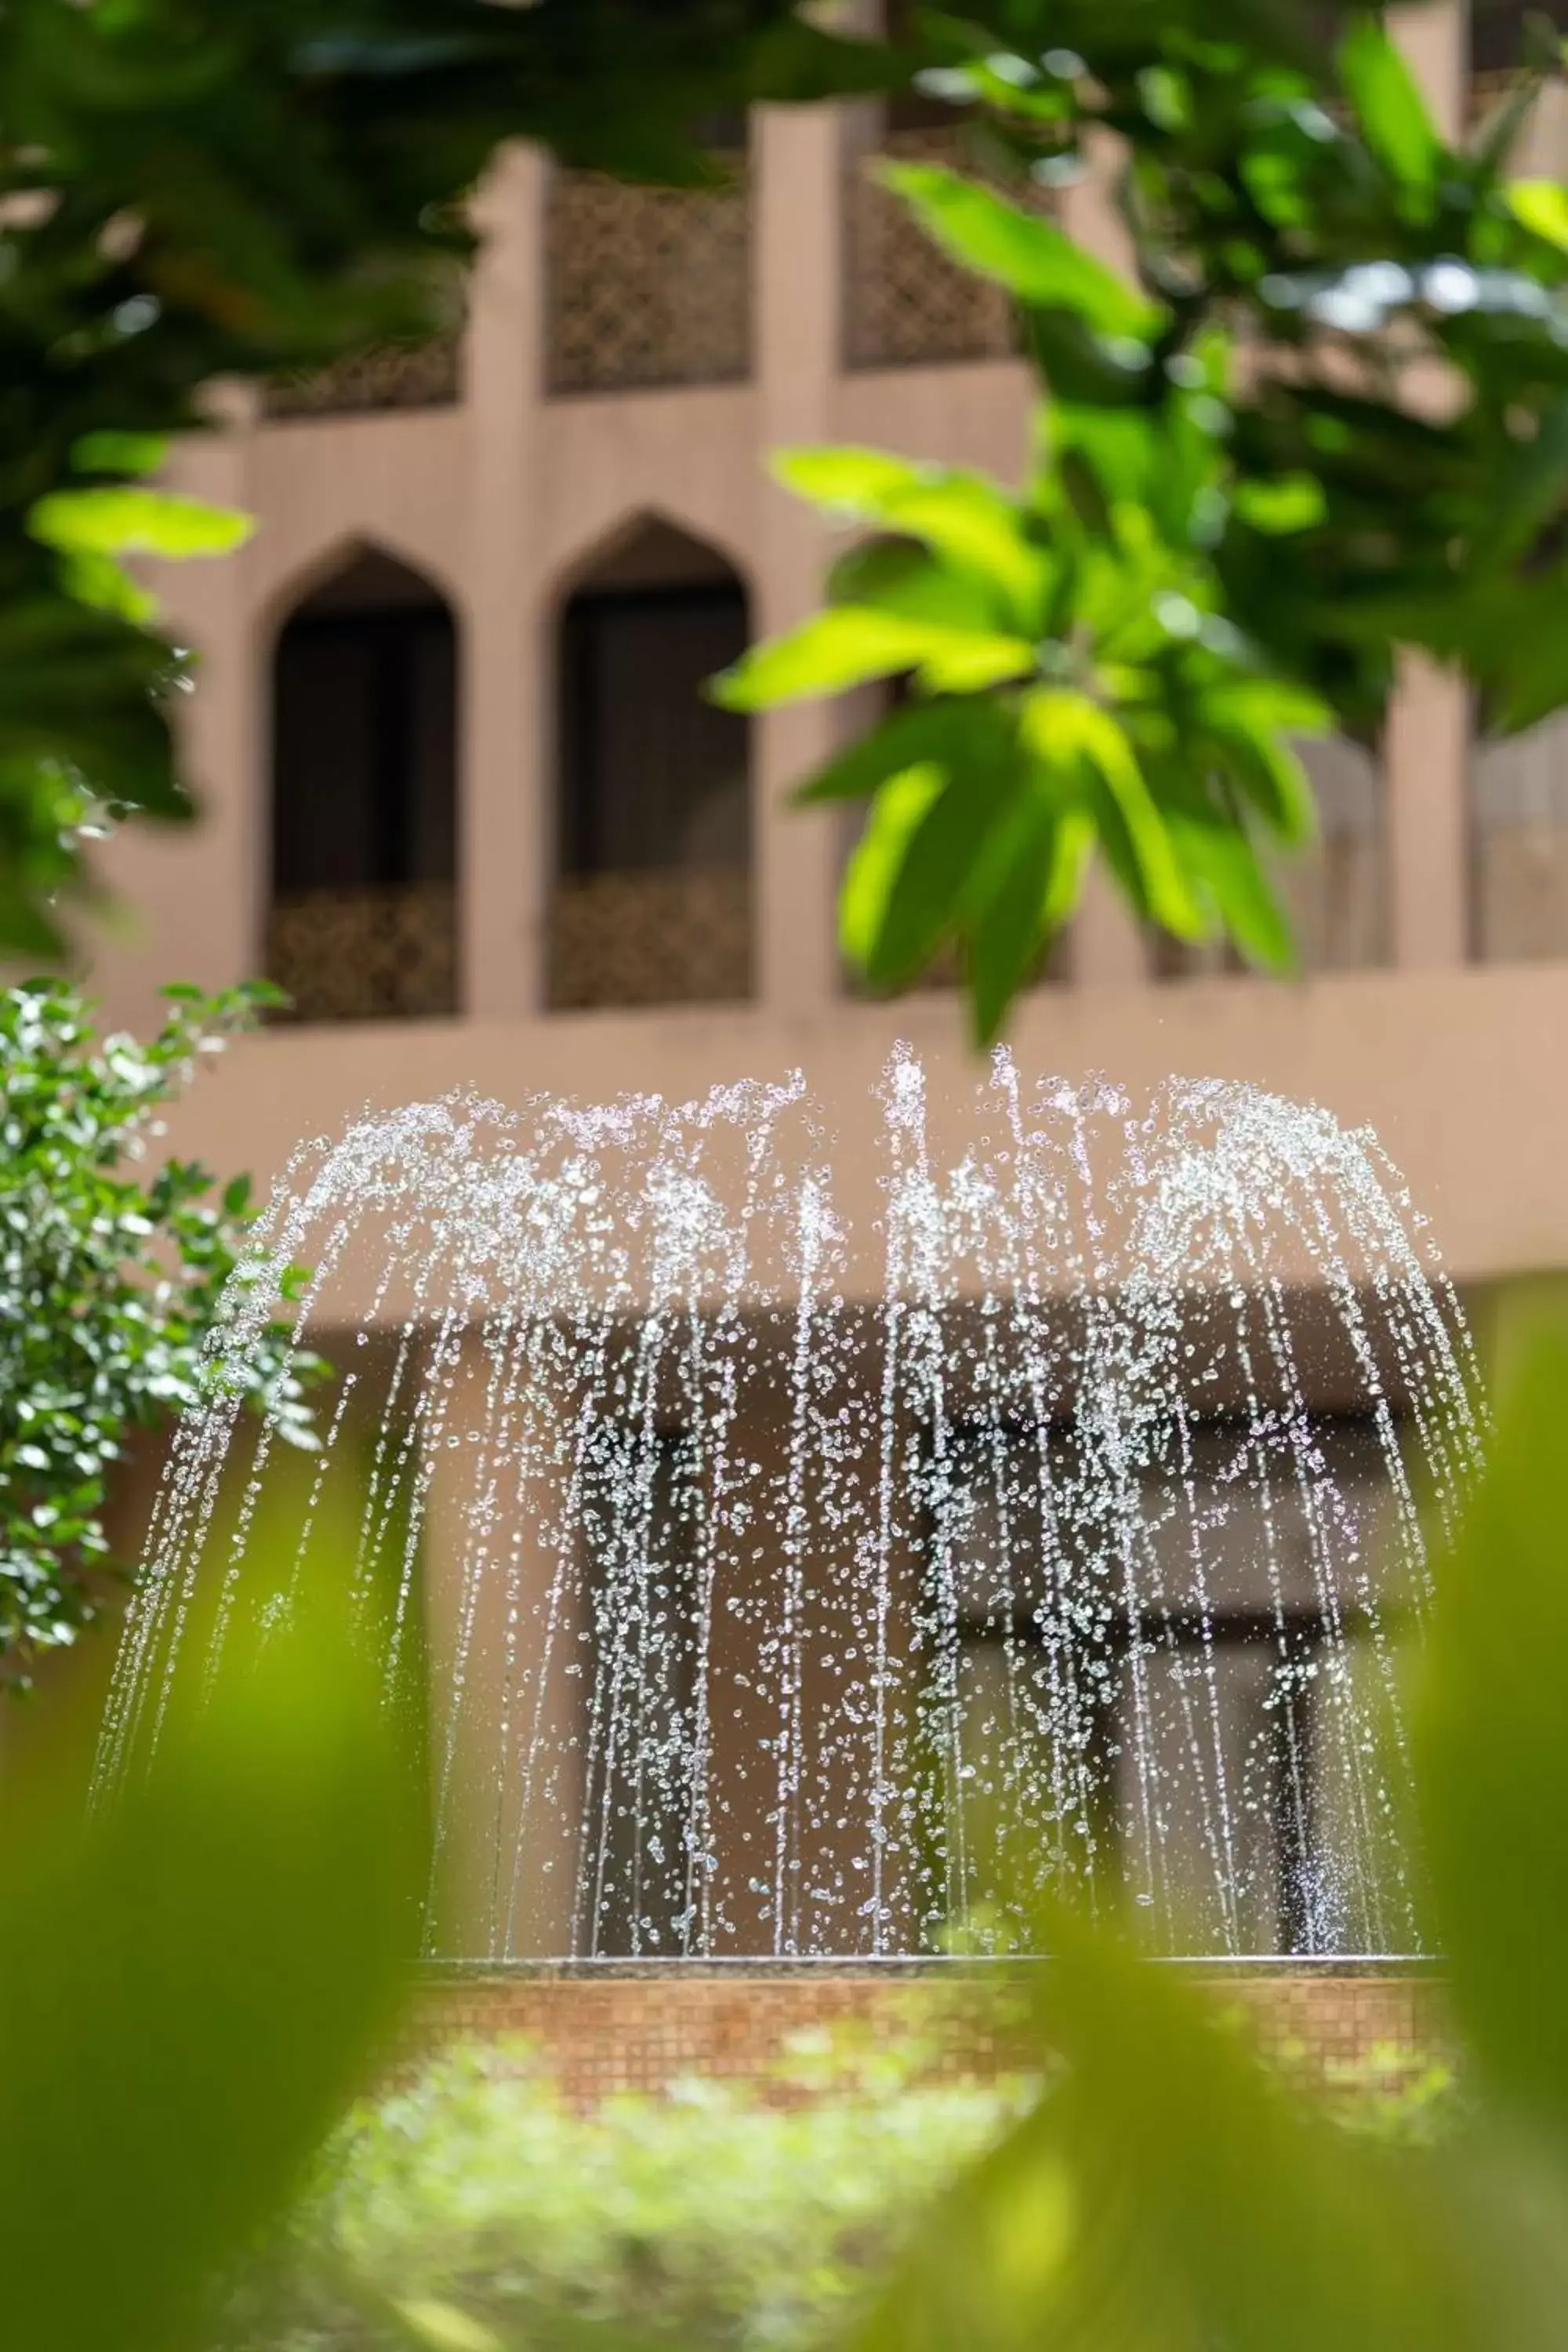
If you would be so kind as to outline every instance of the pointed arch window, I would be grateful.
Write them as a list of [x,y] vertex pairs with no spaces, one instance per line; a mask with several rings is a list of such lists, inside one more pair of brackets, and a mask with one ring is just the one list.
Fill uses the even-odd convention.
[[625,535],[571,595],[561,614],[557,649],[557,874],[551,942],[550,1000],[559,1009],[744,999],[752,991],[752,731],[747,722],[706,699],[705,681],[738,657],[749,640],[746,586],[717,551],[652,518]]
[[271,671],[270,896],[267,936],[267,971],[293,999],[293,1018],[310,1022],[445,1017],[458,1011],[457,834],[458,644],[452,610],[427,578],[376,550],[361,550],[292,610],[278,637]]

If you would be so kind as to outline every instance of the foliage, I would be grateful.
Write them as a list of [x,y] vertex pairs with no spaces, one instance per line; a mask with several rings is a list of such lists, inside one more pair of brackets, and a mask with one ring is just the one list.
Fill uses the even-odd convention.
[[808,787],[808,796],[874,798],[843,904],[844,946],[874,982],[897,986],[952,937],[963,947],[979,1037],[993,1037],[1100,847],[1138,917],[1188,939],[1223,930],[1255,964],[1286,968],[1290,942],[1268,878],[1272,856],[1307,836],[1310,804],[1292,739],[1333,724],[1367,737],[1382,725],[1403,646],[1461,670],[1500,730],[1524,729],[1568,702],[1568,202],[1554,183],[1510,180],[1510,158],[1550,73],[1534,67],[1467,149],[1446,145],[1381,20],[1352,16],[1335,51],[1310,37],[1304,16],[1255,0],[1185,0],[1157,11],[1087,0],[956,0],[951,12],[924,11],[928,89],[979,110],[989,139],[1054,185],[1083,172],[1113,136],[1124,159],[1116,193],[1137,277],[1130,283],[1073,245],[1054,221],[956,172],[904,164],[883,171],[940,246],[1013,294],[1046,392],[1031,474],[1019,494],[973,476],[845,450],[786,460],[786,481],[873,539],[837,565],[826,614],[741,664],[716,690],[743,709],[879,678],[909,677],[914,698]]
[[1058,2085],[948,2196],[854,2343],[858,2352],[988,2352],[1047,2344],[1065,2352],[1183,2352],[1221,2344],[1230,2352],[1385,2352],[1392,2344],[1427,2352],[1533,2352],[1561,2340],[1568,2239],[1568,2115],[1560,1961],[1568,1918],[1568,1748],[1559,1696],[1568,1636],[1560,1433],[1568,1406],[1568,1333],[1539,1336],[1500,1413],[1490,1469],[1446,1559],[1408,1734],[1430,1881],[1432,1941],[1442,1951],[1466,2095],[1437,2133],[1427,2127],[1437,2082],[1426,2084],[1400,2129],[1346,2133],[1259,2068],[1177,1972],[1150,1968],[1100,1932],[1062,1916],[1040,2002],[1040,2026],[1066,2063]]
[[696,128],[706,115],[757,99],[798,100],[886,79],[879,52],[835,39],[798,16],[790,0],[0,0],[0,948],[43,957],[59,944],[53,897],[81,883],[77,829],[93,801],[174,820],[189,813],[171,748],[168,705],[184,667],[118,561],[123,554],[211,552],[244,530],[242,521],[148,488],[168,436],[201,425],[205,387],[312,367],[382,344],[427,337],[453,320],[473,244],[463,205],[504,141],[541,139],[568,163],[679,180],[703,173]]
[[177,1695],[151,1763],[101,1800],[89,1822],[66,1793],[75,1769],[5,1775],[0,1815],[0,2265],[4,2265],[7,2339],[34,2352],[177,2352],[207,2340],[216,2286],[237,2252],[295,2191],[313,2149],[393,2031],[406,1981],[425,1864],[423,1818],[408,1768],[415,1718],[387,1700],[330,1571],[347,1530],[328,1525],[289,1614],[261,1633],[237,1623],[201,1699]]
[[[1568,1745],[1559,1700],[1568,1639],[1558,1434],[1568,1409],[1568,1332],[1538,1337],[1501,1408],[1490,1467],[1446,1559],[1407,1732],[1467,2095],[1431,2129],[1432,2074],[1400,2116],[1355,2132],[1265,2070],[1181,1971],[1152,1968],[1101,1928],[1059,1915],[1051,1965],[1035,1972],[1042,2043],[1065,2063],[1010,2124],[1007,2098],[868,2081],[863,2098],[750,2114],[717,2092],[612,2106],[595,2127],[574,2119],[505,2059],[452,2058],[353,2117],[306,2202],[301,2241],[317,2265],[301,2308],[267,2319],[271,2352],[373,2345],[444,2352],[560,2347],[843,2342],[853,2352],[1540,2352],[1561,2340],[1568,2242],[1568,2122],[1558,1963],[1568,1922]],[[0,2248],[17,2339],[44,2352],[97,2343],[161,2352],[214,2339],[213,2281],[279,2202],[337,2084],[361,2064],[389,2012],[420,1872],[407,1768],[358,1646],[323,1600],[319,1566],[288,1615],[220,1672],[215,1704],[174,1717],[147,1780],[131,1779],[83,1842],[31,1801],[0,1823]],[[861,2309],[857,2277],[900,2240],[892,2272]],[[928,2205],[926,2193],[1002,2119],[1006,2128]],[[347,1529],[325,1528],[318,1559],[339,1557]]]
[[[237,2295],[221,2337],[226,2352],[504,2352],[588,2342],[680,2345],[685,2352],[818,2352],[862,2328],[880,2276],[919,2240],[931,2202],[1028,2112],[1039,2088],[1022,2076],[982,2082],[935,2079],[929,2036],[868,2054],[846,2034],[803,2038],[762,2089],[685,2082],[668,2099],[623,2095],[586,2115],[571,2111],[527,2044],[506,2042],[449,2053],[351,2117],[325,2156],[318,2183],[280,2242]],[[1329,2111],[1337,2128],[1391,2146],[1428,2146],[1454,2128],[1451,2079],[1445,2066],[1391,2051],[1336,2074]]]
[[[244,1293],[243,1275],[226,1298],[253,1221],[247,1178],[236,1178],[215,1202],[213,1177],[189,1160],[146,1165],[162,1112],[226,1033],[247,1026],[270,992],[253,986],[206,998],[195,989],[172,988],[166,1023],[146,1045],[121,1034],[97,1041],[89,1007],[68,984],[37,981],[0,994],[0,1665],[10,1682],[26,1682],[37,1654],[70,1642],[96,1613],[112,1562],[104,1525],[107,1482],[132,1428],[161,1424],[208,1394],[213,1373],[203,1349]],[[294,1445],[315,1444],[305,1389],[325,1368],[293,1346],[289,1326],[272,1323],[227,1376]],[[304,1276],[294,1274],[285,1294],[296,1296]]]
[[325,2161],[321,2186],[297,2221],[270,2294],[251,2294],[237,2309],[229,2341],[269,2352],[353,2352],[447,2341],[552,2347],[576,2341],[578,2329],[712,2352],[799,2352],[832,2342],[866,2302],[868,2281],[905,2238],[933,2193],[1021,2107],[1018,2086],[920,2083],[913,2052],[861,2058],[839,2052],[831,2081],[812,2080],[810,2098],[782,2105],[739,2088],[689,2081],[666,2097],[621,2096],[586,2116],[569,2108],[525,2045],[505,2044],[437,2060],[411,2084],[353,2116]]

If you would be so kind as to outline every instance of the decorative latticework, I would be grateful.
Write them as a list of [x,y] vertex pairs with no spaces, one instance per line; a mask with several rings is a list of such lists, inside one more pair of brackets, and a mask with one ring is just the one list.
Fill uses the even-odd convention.
[[1526,733],[1478,747],[1472,776],[1472,852],[1475,943],[1480,960],[1491,961],[1568,960],[1568,719],[1560,715]]
[[292,1000],[291,1011],[281,1017],[307,1023],[442,1018],[456,1014],[458,1003],[457,897],[450,882],[346,889],[316,889],[278,898],[270,910],[267,928],[266,971]]
[[752,885],[746,872],[723,869],[693,869],[685,871],[609,872],[562,879],[557,885],[550,928],[550,999],[561,1010],[744,1000],[752,991]]
[[[974,173],[975,164],[962,121],[892,131],[883,139],[878,156],[858,155],[850,171],[846,207],[845,359],[851,370],[888,368],[1010,356],[1019,347],[1015,310],[1004,289],[962,268],[940,251],[900,199],[870,175],[873,163],[885,159],[944,164]],[[1038,190],[1037,202],[1044,210],[1049,199]]]
[[586,172],[557,171],[551,193],[547,247],[548,321],[547,388],[552,396],[742,381],[751,373],[752,344],[751,277],[752,205],[744,161],[733,158],[724,184],[693,189],[640,186]]
[[445,407],[460,401],[462,391],[462,335],[458,331],[417,345],[390,345],[345,359],[320,372],[280,378],[265,388],[264,413],[269,419]]

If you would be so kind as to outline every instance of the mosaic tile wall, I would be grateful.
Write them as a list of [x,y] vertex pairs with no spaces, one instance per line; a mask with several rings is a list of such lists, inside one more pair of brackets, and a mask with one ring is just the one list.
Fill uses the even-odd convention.
[[[876,2047],[929,2036],[938,2071],[984,2074],[1016,2060],[1016,2045],[992,2005],[964,1999],[962,1990],[915,1972],[892,1976],[833,1970],[726,1976],[695,1970],[595,1978],[548,1973],[433,1980],[424,1994],[416,2039],[426,2049],[462,2040],[521,2035],[531,2041],[572,2102],[584,2107],[615,2092],[660,2090],[678,2078],[693,2076],[768,2086],[795,2037],[823,2031],[848,2032]],[[1439,2045],[1438,1990],[1431,1977],[1382,1970],[1239,1974],[1215,1980],[1219,1997],[1249,2011],[1262,2046],[1296,2074],[1319,2075],[1369,2063],[1380,2053],[1417,2059]]]

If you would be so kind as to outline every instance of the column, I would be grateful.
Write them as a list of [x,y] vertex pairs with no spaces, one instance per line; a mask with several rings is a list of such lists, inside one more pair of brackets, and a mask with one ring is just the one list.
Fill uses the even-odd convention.
[[[840,314],[840,120],[835,109],[759,109],[754,133],[757,181],[754,258],[760,438],[763,452],[828,440],[834,434]],[[757,724],[756,850],[759,998],[774,1013],[804,1015],[826,1010],[837,993],[833,903],[837,879],[837,837],[831,812],[805,813],[790,805],[794,788],[845,739],[846,714],[832,703],[810,703],[767,714]],[[753,630],[761,637],[797,625],[819,606],[832,540],[816,514],[769,480],[763,488],[762,559],[754,602]]]
[[[1462,680],[1413,652],[1402,657],[1384,747],[1386,812],[1391,961],[1400,969],[1436,969],[1463,964],[1468,956],[1468,773],[1470,721],[1468,692]],[[1468,19],[1462,4],[1442,0],[1437,6],[1393,10],[1388,23],[1422,88],[1441,134],[1453,141],[1462,132],[1468,100]]]
[[548,890],[546,668],[533,513],[543,381],[543,220],[547,165],[538,151],[519,147],[503,155],[479,199],[478,226],[486,245],[472,282],[466,357],[466,397],[470,454],[470,554],[464,631],[459,848],[464,1010],[471,1018],[499,1020],[525,1017],[540,1002],[542,937]]
[[1389,878],[1391,960],[1398,969],[1436,969],[1463,964],[1468,957],[1468,793],[1469,699],[1464,680],[1415,654],[1403,656],[1384,746]]

